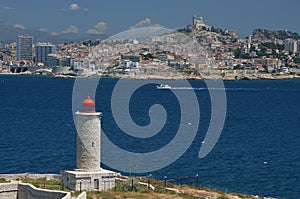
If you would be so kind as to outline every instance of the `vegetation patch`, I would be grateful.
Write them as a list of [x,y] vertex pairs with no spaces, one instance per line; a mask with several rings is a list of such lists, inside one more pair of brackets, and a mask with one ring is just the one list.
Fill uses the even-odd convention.
[[23,181],[21,182],[31,184],[36,187],[39,188],[47,189],[52,190],[60,190],[61,186],[60,188],[60,180],[46,180],[46,178],[33,179],[31,178],[25,178],[21,180]]
[[9,183],[10,181],[5,180],[7,179],[1,178],[0,179],[0,183]]

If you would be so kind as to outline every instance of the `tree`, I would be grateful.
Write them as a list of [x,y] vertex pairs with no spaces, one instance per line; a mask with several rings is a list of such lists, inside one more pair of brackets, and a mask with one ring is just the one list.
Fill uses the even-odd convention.
[[298,64],[299,62],[300,64],[300,58],[294,58],[294,62]]
[[241,58],[241,53],[242,55],[241,51],[240,47],[239,49],[238,47],[234,52],[235,59],[236,58]]

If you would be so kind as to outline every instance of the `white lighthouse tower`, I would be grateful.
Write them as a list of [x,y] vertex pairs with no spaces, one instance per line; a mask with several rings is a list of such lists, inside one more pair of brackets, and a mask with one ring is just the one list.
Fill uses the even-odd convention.
[[61,182],[62,186],[67,187],[68,189],[81,191],[84,190],[99,190],[110,189],[115,187],[115,179],[116,173],[114,172],[103,169],[100,167],[101,161],[101,113],[95,111],[95,102],[89,97],[82,102],[82,112],[78,111],[75,113],[76,119],[76,127],[77,131],[76,138],[76,169],[73,171],[62,171],[62,178]]
[[100,153],[101,143],[100,139],[101,131],[101,112],[95,112],[95,102],[89,97],[82,102],[82,112],[75,112],[76,118],[76,126],[77,130],[76,141],[76,163],[77,169],[90,170],[100,170]]

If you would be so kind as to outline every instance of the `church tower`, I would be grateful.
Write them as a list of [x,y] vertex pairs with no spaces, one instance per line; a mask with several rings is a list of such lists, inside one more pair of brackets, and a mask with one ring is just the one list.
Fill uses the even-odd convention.
[[196,26],[197,17],[196,10],[194,10],[193,19],[193,28],[197,27]]

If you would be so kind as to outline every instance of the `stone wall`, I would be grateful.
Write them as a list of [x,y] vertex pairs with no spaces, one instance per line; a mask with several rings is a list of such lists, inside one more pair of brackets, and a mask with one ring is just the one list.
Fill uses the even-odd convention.
[[46,199],[44,198],[51,199],[71,199],[71,197],[70,193],[67,192],[57,191],[48,190],[35,188],[33,185],[29,184],[25,184],[21,183],[18,187],[18,199]]
[[82,192],[76,199],[86,199],[86,192]]
[[[49,190],[43,189],[39,189],[30,184],[21,183],[15,182],[11,182],[13,183],[0,183],[0,199],[72,199],[71,194],[68,192]],[[86,199],[86,194],[87,193],[83,192],[75,199]]]
[[17,199],[18,183],[0,183],[0,198],[3,199]]
[[[34,186],[30,184],[20,183],[14,182],[16,183],[0,183],[0,198],[3,199],[71,199],[71,194],[67,192],[57,191],[48,190],[35,188]],[[85,199],[84,195],[79,199]]]

